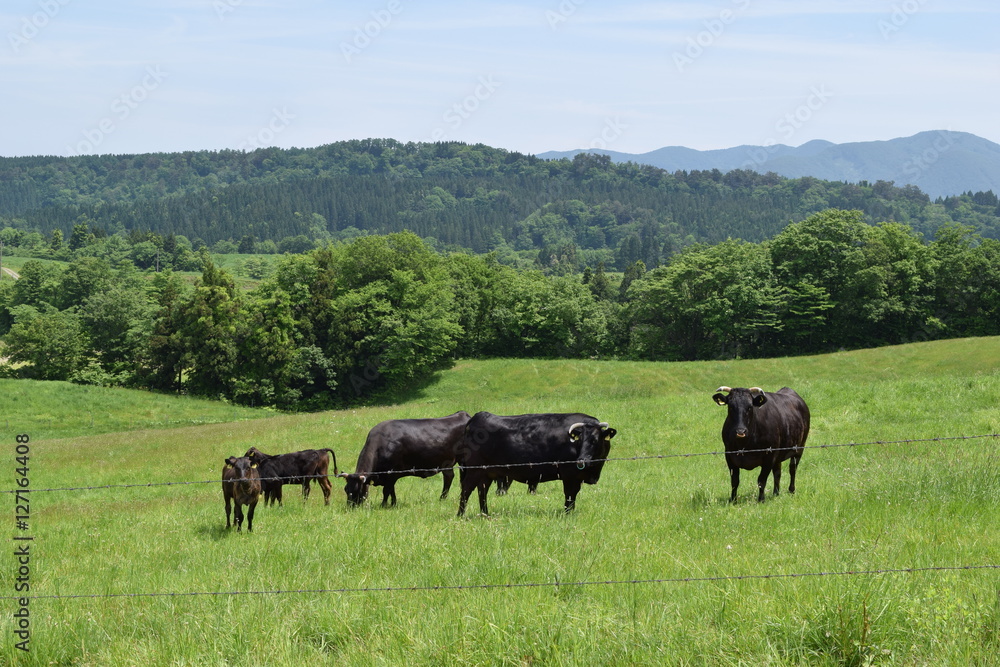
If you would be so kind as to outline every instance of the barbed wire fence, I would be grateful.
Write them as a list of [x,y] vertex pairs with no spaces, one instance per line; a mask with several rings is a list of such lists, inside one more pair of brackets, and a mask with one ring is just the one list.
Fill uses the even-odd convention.
[[[807,445],[804,450],[816,450],[861,447],[880,445],[899,445],[937,443],[975,440],[1000,439],[1000,433],[906,439]],[[611,457],[587,460],[588,463],[630,462],[693,458],[709,456],[722,456],[735,453],[740,455],[788,451],[796,448],[783,448],[743,449],[729,452],[721,450],[698,452],[638,455],[626,457]],[[85,486],[74,486],[31,489],[30,493],[67,492],[91,490],[145,488],[168,486],[181,486],[211,484],[220,484],[221,478],[209,480],[186,480],[138,483],[125,483]],[[536,467],[578,465],[578,460],[562,460],[470,466],[459,465],[460,469],[518,469]],[[386,476],[392,475],[411,476],[425,473],[429,476],[447,470],[453,470],[454,466],[413,468],[379,471],[375,474]],[[283,477],[260,477],[261,481],[278,481],[287,480],[286,483],[296,483],[304,479],[318,479],[329,475],[318,474]],[[0,490],[2,494],[18,494],[18,489]]]
[[[1,600],[57,600],[220,597],[231,596],[253,596],[392,593],[516,589],[566,588],[575,587],[726,582],[815,578],[982,571],[1000,570],[1000,563],[969,564],[806,572],[618,579],[570,581],[512,582],[467,584],[440,584],[428,585],[251,590],[112,593],[39,594],[24,596],[0,596]],[[986,434],[808,445],[805,449],[815,450],[886,445],[911,445],[937,443],[954,443],[973,440],[1000,439],[1000,433]],[[61,492],[112,489],[129,489],[186,485],[219,484],[221,479],[140,483],[2,490],[2,494]],[[716,451],[612,457],[591,460],[590,463],[650,461],[726,455],[725,449]],[[576,465],[577,460],[567,461],[553,461],[459,467],[484,469]],[[408,475],[441,472],[454,467],[433,467],[386,471],[381,474]],[[786,451],[792,448],[739,449],[740,454]],[[313,479],[324,475],[260,478],[268,481]]]
[[[22,596],[34,600],[142,598],[165,598],[284,595],[291,594],[353,594],[452,591],[575,587],[653,584],[708,583],[714,582],[791,579],[844,576],[872,576],[892,574],[908,574],[990,570],[1000,570],[1000,564],[978,564],[974,565],[936,566],[808,572],[684,577],[616,579],[576,581],[518,582],[474,584],[441,584],[402,586],[356,587],[231,591],[204,591],[125,593],[59,594]],[[0,596],[0,600],[17,600],[19,596]]]

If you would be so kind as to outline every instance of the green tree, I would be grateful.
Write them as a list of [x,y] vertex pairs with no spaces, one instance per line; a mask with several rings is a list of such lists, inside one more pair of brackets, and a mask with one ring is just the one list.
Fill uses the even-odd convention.
[[633,282],[629,292],[632,302],[633,338],[631,344],[632,355],[647,359],[685,360],[760,356],[781,328],[778,315],[783,306],[780,289],[774,278],[767,246],[730,240],[714,246],[691,246],[675,256],[668,265],[651,271],[643,280]]
[[84,221],[74,225],[70,240],[68,246],[71,251],[77,250],[86,246],[91,235],[88,224]]
[[91,350],[102,372],[107,375],[107,382],[117,384],[130,384],[140,371],[142,362],[147,357],[153,328],[156,304],[149,299],[141,279],[135,268],[119,270],[112,285],[87,296],[79,311],[82,328],[89,341]]
[[82,257],[71,262],[61,274],[56,293],[56,306],[61,309],[82,305],[85,300],[92,295],[109,289],[113,280],[111,268],[106,260],[93,257]]
[[5,338],[4,352],[12,364],[26,364],[17,370],[18,377],[42,380],[69,380],[78,369],[83,365],[86,345],[79,317],[72,312],[55,310],[51,307],[40,309],[23,305],[13,308],[14,323]]
[[244,324],[241,320],[240,295],[231,276],[206,257],[202,277],[196,281],[193,291],[181,306],[179,316],[183,349],[191,365],[185,385],[194,394],[223,397],[231,395],[237,367],[238,347],[238,336]]
[[49,249],[52,254],[58,254],[64,248],[62,230],[56,229],[52,232],[49,244]]

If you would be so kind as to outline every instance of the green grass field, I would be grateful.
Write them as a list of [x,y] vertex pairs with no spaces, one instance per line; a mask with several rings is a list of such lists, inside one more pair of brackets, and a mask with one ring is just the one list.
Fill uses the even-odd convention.
[[[1000,570],[977,567],[1000,564],[1000,459],[997,438],[819,448],[823,445],[986,435],[1000,433],[1000,339],[984,338],[773,360],[682,363],[587,361],[463,361],[400,405],[293,416],[248,411],[235,421],[155,427],[157,416],[129,430],[129,407],[151,398],[166,412],[183,399],[61,385],[0,384],[0,407],[15,410],[3,439],[4,489],[18,478],[14,434],[30,434],[30,529],[16,531],[14,502],[8,502],[9,539],[0,566],[5,612],[0,618],[0,664],[155,665],[427,664],[570,665],[991,665],[1000,664]],[[378,487],[364,507],[349,512],[339,481],[329,508],[316,488],[305,503],[287,486],[283,509],[258,506],[254,534],[227,532],[219,480],[223,459],[255,445],[267,453],[332,446],[341,468],[351,471],[368,429],[381,420],[483,410],[500,413],[584,411],[618,428],[610,456],[622,458],[716,452],[725,413],[710,396],[718,385],[796,388],[812,408],[812,433],[799,469],[797,492],[755,503],[755,473],[744,473],[738,503],[729,505],[728,471],[720,455],[609,461],[598,485],[583,487],[574,514],[563,515],[561,484],[543,484],[533,497],[518,483],[506,497],[490,496],[491,517],[457,514],[458,482],[447,501],[439,501],[441,478],[400,480],[398,507],[383,511]],[[31,537],[30,614],[30,653],[15,649],[16,535]],[[26,395],[59,421],[61,430],[18,429],[15,422]],[[52,488],[178,482],[191,484],[45,491]],[[103,413],[100,430],[88,431],[92,413]]]

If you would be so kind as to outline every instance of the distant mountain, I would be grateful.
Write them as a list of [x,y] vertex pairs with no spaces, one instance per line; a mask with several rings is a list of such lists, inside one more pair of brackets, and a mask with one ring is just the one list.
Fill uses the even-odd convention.
[[889,140],[837,144],[816,139],[795,148],[780,143],[769,147],[745,145],[727,149],[700,151],[675,145],[640,154],[633,154],[603,150],[549,151],[536,156],[545,159],[569,158],[583,152],[607,155],[615,162],[632,162],[652,165],[672,172],[717,169],[726,172],[737,169],[776,173],[789,178],[812,177],[833,181],[860,182],[893,181],[896,186],[913,185],[934,198],[980,191],[1000,192],[1000,145],[969,133],[942,130],[924,132],[908,137]]

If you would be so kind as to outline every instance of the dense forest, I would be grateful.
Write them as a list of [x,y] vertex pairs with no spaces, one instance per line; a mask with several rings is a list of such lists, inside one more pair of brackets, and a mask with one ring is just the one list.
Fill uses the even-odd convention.
[[[871,225],[861,210],[827,209],[788,225],[769,239],[685,244],[653,269],[641,257],[629,261],[621,274],[611,274],[603,262],[576,272],[564,270],[572,256],[525,270],[500,263],[498,251],[485,254],[440,250],[411,232],[361,236],[283,255],[252,289],[240,289],[232,275],[216,266],[208,253],[179,235],[107,233],[77,221],[68,235],[4,228],[8,243],[42,240],[47,246],[29,251],[63,258],[66,262],[24,261],[18,280],[0,280],[0,375],[194,393],[249,404],[304,411],[374,401],[421,384],[459,357],[618,358],[654,360],[691,360],[802,354],[940,338],[1000,334],[1000,241],[984,238],[972,227],[946,221],[929,240],[908,224],[887,220]],[[551,204],[532,213],[526,220],[592,214],[602,206]],[[181,267],[186,261],[202,272],[193,285],[165,266]]]
[[495,253],[500,263],[572,271],[604,263],[606,269],[622,271],[640,259],[649,269],[665,263],[683,248],[699,243],[718,244],[732,237],[758,243],[775,236],[789,224],[829,208],[861,211],[867,223],[900,222],[929,238],[944,224],[967,225],[983,238],[1000,238],[1000,200],[990,191],[932,200],[914,186],[899,188],[888,182],[843,183],[741,171],[670,172],[632,163],[614,164],[605,156],[582,154],[571,160],[547,160],[485,146],[456,143],[402,143],[391,140],[357,140],[306,149],[263,148],[251,152],[209,151],[147,155],[0,158],[0,228],[38,234],[48,242],[55,231],[67,239],[80,224],[97,234],[164,239],[184,237],[195,251],[220,244],[250,252],[293,252],[319,244],[367,235],[412,231],[437,249]]

